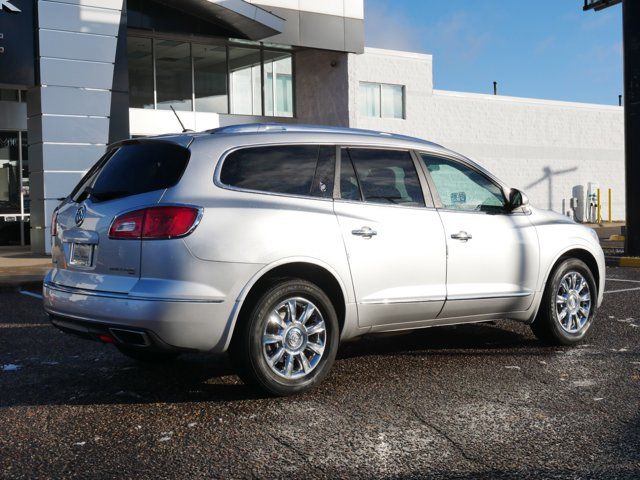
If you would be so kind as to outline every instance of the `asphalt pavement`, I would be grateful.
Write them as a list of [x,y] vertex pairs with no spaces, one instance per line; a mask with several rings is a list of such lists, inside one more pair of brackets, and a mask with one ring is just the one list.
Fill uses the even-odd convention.
[[271,398],[258,395],[241,383],[224,357],[186,355],[170,365],[146,368],[119,354],[113,347],[65,336],[49,325],[35,286],[22,292],[0,291],[0,478],[445,478],[640,478],[640,269],[608,268],[605,301],[585,343],[575,348],[543,347],[525,325],[506,322],[429,329],[405,334],[366,337],[342,346],[332,372],[320,387],[299,397]]

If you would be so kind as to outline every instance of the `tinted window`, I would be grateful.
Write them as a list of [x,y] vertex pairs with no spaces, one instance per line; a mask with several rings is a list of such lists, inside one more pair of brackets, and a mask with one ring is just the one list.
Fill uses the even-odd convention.
[[354,166],[361,189],[364,201],[372,203],[395,204],[409,206],[424,206],[425,204],[418,176],[410,153],[406,151],[371,149],[348,149],[349,153]]
[[461,163],[428,155],[422,154],[421,156],[429,171],[438,192],[443,207],[456,210],[469,211],[502,212],[505,206],[505,199],[501,188],[485,176],[473,169]]
[[126,145],[119,147],[94,175],[95,180],[91,181],[90,195],[96,201],[101,201],[163,189],[171,187],[178,183],[186,167],[190,154],[188,149],[174,144],[157,142]]
[[342,199],[351,200],[361,200],[361,196],[358,182],[352,162],[347,149],[342,149],[341,158],[340,185],[340,193]]
[[336,146],[321,146],[319,152],[317,165],[315,174],[311,189],[311,195],[326,198],[332,198],[335,172],[335,158]]
[[333,174],[335,158],[335,147],[325,147],[301,145],[270,146],[251,148],[236,151],[231,153],[224,162],[220,176],[221,182],[227,185],[244,189],[295,195],[327,197],[331,198],[333,187]]

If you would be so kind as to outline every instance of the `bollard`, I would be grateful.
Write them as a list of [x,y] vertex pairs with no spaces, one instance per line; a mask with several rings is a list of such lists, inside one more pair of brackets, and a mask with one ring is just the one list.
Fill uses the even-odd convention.
[[612,223],[612,190],[610,187],[608,190],[608,222],[611,223]]
[[597,217],[596,219],[598,224],[602,224],[602,217],[601,215],[602,211],[601,206],[601,190],[599,187],[596,192],[597,192]]

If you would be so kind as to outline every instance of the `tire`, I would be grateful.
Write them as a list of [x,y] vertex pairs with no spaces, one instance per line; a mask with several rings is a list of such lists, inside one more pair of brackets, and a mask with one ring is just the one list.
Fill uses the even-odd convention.
[[[272,284],[260,297],[245,318],[241,318],[230,351],[232,359],[243,381],[273,395],[284,396],[296,394],[309,390],[321,382],[329,371],[335,359],[339,340],[339,326],[336,312],[331,301],[323,291],[313,283],[299,279],[288,279]],[[291,309],[295,312],[292,320]]]
[[[585,263],[578,259],[570,258],[563,261],[556,267],[549,277],[537,315],[531,327],[532,331],[540,340],[549,345],[569,346],[577,344],[584,339],[592,324],[596,314],[597,287],[592,273]],[[586,287],[588,288],[588,304],[584,300]],[[584,315],[584,310],[588,310],[588,314]],[[583,282],[587,286],[582,287]],[[573,296],[573,300],[569,297]],[[560,297],[564,298],[564,302]]]
[[175,352],[149,351],[149,350],[119,346],[116,348],[123,354],[130,358],[143,363],[152,364],[160,364],[169,362],[175,360],[179,354]]

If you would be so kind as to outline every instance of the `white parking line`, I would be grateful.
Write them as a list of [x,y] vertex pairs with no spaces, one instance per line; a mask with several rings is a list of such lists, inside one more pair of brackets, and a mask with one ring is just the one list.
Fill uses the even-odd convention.
[[39,299],[43,299],[43,296],[40,294],[28,291],[22,290],[21,290],[18,292],[24,295]]
[[606,278],[606,281],[610,281],[627,282],[636,283],[640,283],[640,280],[632,280],[624,279],[610,278]]
[[627,292],[634,291],[640,291],[640,287],[635,287],[637,288],[633,288],[614,290],[607,291],[603,292],[606,294],[613,293]]

